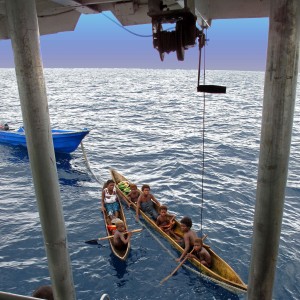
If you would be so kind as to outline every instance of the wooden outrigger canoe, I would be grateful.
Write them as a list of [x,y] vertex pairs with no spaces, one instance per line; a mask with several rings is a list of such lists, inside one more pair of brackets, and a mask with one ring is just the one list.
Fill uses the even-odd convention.
[[[188,259],[203,275],[219,285],[233,292],[238,293],[245,293],[247,290],[247,286],[233,269],[220,257],[207,245],[204,244],[204,246],[209,252],[212,258],[212,267],[208,268],[201,264],[198,260],[194,259]],[[111,168],[110,172],[113,180],[115,181],[118,195],[123,198],[130,203],[132,209],[136,210],[136,204],[127,197],[126,193],[121,190],[117,185],[121,182],[127,182],[131,185],[133,183],[121,174]],[[184,250],[173,238],[164,232],[161,228],[157,226],[155,222],[142,211],[140,209],[140,215],[142,215],[145,221],[161,234],[164,238],[170,242],[172,246],[182,253]],[[180,225],[179,221],[175,219],[175,223],[172,229],[175,234],[181,237],[183,236]],[[158,212],[159,207],[156,203],[153,202],[155,208]]]
[[[113,238],[109,238],[111,239],[108,239],[113,254],[121,260],[126,260],[129,254],[130,248],[130,241],[122,248],[121,249],[114,246],[113,242]],[[113,224],[110,224],[110,220],[106,212],[107,211],[103,212],[103,217],[105,225],[107,236],[109,236],[113,235],[116,228]],[[128,229],[124,212],[123,207],[120,202],[119,200],[118,200],[120,207],[119,213],[119,217],[117,218],[121,219],[124,223],[126,229]]]

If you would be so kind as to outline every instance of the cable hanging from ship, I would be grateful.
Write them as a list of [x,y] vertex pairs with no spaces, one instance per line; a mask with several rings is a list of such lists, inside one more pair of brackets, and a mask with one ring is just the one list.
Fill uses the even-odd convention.
[[[206,51],[206,47],[207,37],[206,39],[207,33],[207,26],[202,26],[202,30],[200,30],[198,36],[199,54],[198,71],[197,88],[197,92],[203,92],[203,98],[202,129],[202,157],[201,180],[201,208],[200,223],[201,227],[200,232],[201,230],[201,237],[203,234],[203,216],[204,194],[204,184],[205,162],[205,120],[206,98],[206,93],[226,93],[226,87],[217,85],[206,85]],[[201,65],[203,59],[203,83],[201,86]],[[202,50],[203,52],[203,58],[202,55]],[[205,29],[205,34],[204,32]]]

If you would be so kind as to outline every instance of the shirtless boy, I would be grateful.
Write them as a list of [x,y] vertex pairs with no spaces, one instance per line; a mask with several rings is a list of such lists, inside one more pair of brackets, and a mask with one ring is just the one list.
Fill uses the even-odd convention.
[[180,222],[180,226],[183,233],[184,233],[183,238],[183,239],[181,242],[184,249],[183,254],[182,252],[181,256],[175,261],[180,262],[182,258],[183,258],[190,252],[191,252],[194,246],[195,239],[197,238],[197,235],[195,231],[191,230],[192,224],[192,222],[190,218],[188,217],[183,217]]
[[140,192],[138,190],[136,185],[135,184],[131,184],[130,187],[131,190],[128,195],[127,195],[130,200],[134,203],[137,203],[138,199],[140,195]]
[[[124,223],[122,220],[118,220],[116,223],[116,230],[114,234],[113,241],[114,246],[120,249],[121,249],[128,243],[130,239],[132,234],[131,232],[125,233],[126,228],[125,227]],[[124,236],[127,235],[127,237]]]
[[172,231],[172,226],[173,226],[175,222],[174,220],[175,216],[173,215],[168,214],[167,210],[168,210],[167,206],[163,205],[161,205],[160,208],[160,213],[158,217],[157,216],[156,224],[165,232],[169,235],[178,238]]
[[142,211],[149,215],[156,221],[158,214],[154,207],[152,200],[159,206],[160,205],[156,198],[150,192],[150,186],[146,184],[145,183],[142,187],[142,192],[139,197],[137,202],[136,213],[136,220],[139,220],[139,209],[141,208]]
[[189,258],[194,258],[200,261],[200,263],[209,268],[211,268],[211,265],[212,261],[211,256],[207,250],[203,247],[203,242],[201,238],[196,238],[194,242],[194,250],[192,254],[187,254]]

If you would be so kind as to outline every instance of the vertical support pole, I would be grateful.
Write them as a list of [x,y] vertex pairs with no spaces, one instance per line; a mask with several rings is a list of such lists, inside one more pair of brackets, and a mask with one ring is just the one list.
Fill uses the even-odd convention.
[[50,275],[55,299],[68,300],[76,299],[72,275],[70,259],[67,246],[67,240],[62,207],[57,172],[48,107],[45,83],[39,45],[39,31],[35,0],[6,0],[6,10],[14,55],[15,66],[23,118],[26,134],[26,138],[31,168],[40,217],[43,233]]
[[272,299],[272,295],[279,245],[288,168],[294,111],[298,70],[300,23],[300,0],[270,0],[270,18],[267,63],[265,77],[265,81],[260,151],[254,224],[254,229],[248,289],[248,300],[259,300]]

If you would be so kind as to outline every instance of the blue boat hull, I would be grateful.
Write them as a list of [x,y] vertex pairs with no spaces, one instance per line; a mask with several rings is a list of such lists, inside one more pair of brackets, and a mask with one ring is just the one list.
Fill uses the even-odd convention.
[[[60,153],[70,153],[76,150],[82,140],[89,132],[89,130],[71,131],[73,130],[57,130],[53,129],[52,132],[54,147],[55,152]],[[8,145],[27,147],[26,142],[26,138],[25,133],[22,127],[15,131],[0,131],[0,143],[3,144],[10,144]]]

